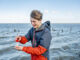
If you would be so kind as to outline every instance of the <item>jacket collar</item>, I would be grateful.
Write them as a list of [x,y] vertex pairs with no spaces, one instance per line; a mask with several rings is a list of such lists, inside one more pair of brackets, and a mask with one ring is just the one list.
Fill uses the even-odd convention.
[[38,32],[36,31],[41,31],[45,29],[46,28],[50,30],[51,26],[50,25],[50,21],[47,21],[45,22],[37,29],[34,28],[35,31]]

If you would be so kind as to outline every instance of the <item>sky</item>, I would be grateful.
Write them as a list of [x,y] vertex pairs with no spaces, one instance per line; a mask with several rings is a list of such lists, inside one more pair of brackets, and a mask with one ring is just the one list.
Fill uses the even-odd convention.
[[0,0],[0,23],[30,23],[30,14],[32,10],[38,10],[42,12],[43,14],[43,20],[42,21],[44,22],[48,20],[52,22],[50,23],[80,23],[80,0]]

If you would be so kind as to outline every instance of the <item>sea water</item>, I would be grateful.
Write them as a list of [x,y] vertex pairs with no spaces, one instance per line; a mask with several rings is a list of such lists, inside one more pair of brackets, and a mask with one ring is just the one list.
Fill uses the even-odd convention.
[[[51,24],[51,32],[52,38],[50,48],[50,55],[49,53],[50,57],[50,60],[80,60],[80,24]],[[20,35],[24,36],[26,33],[27,35],[27,33],[32,26],[30,24],[26,24],[22,23],[24,24],[0,24],[0,60],[29,60],[31,59],[29,54],[26,53],[21,51],[16,51],[18,50],[14,49],[15,45],[17,45],[17,43],[15,41],[15,37],[19,35]],[[31,46],[31,42],[29,42],[27,43],[23,45],[24,44],[18,44],[21,46]]]

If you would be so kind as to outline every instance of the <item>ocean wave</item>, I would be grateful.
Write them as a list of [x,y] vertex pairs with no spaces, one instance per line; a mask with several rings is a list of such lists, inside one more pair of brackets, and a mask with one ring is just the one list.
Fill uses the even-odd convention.
[[16,36],[6,35],[8,36],[0,36],[0,39],[7,38],[12,38]]
[[22,56],[18,55],[18,56],[13,57],[8,60],[31,60],[31,57],[29,56]]
[[0,49],[0,55],[2,55],[10,53],[15,52],[15,50],[13,46],[7,47],[2,46],[5,48]]

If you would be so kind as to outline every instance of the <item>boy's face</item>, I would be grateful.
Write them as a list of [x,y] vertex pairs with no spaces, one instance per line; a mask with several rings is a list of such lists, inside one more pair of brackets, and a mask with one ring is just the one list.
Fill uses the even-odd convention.
[[35,28],[38,28],[41,24],[41,19],[40,21],[36,19],[32,18],[30,18],[32,26]]

